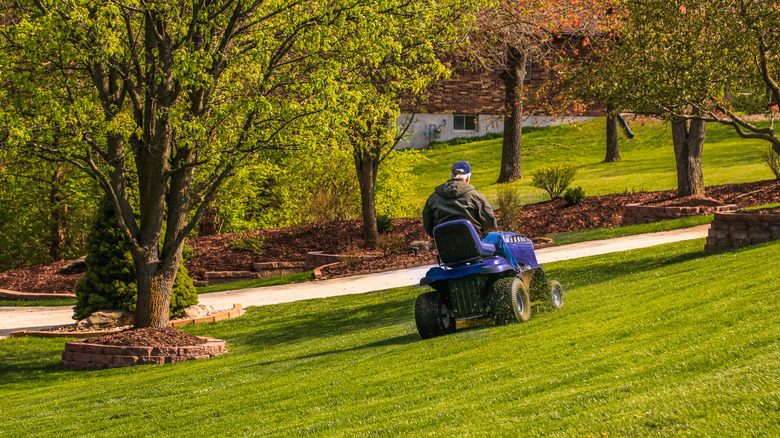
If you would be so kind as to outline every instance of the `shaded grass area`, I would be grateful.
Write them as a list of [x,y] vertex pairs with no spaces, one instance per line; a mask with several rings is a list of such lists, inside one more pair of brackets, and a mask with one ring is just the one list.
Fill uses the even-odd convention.
[[[574,126],[565,125],[539,128],[523,128],[522,167],[525,177],[510,184],[519,190],[524,203],[534,203],[549,199],[544,191],[530,185],[531,175],[536,168],[553,163],[565,162],[576,164],[580,169],[571,187],[581,186],[588,196],[637,191],[651,191],[675,189],[677,184],[673,146],[670,125],[657,121],[648,121],[645,125],[629,120],[636,137],[630,141],[619,135],[619,143],[622,160],[611,163],[603,163],[606,147],[604,117]],[[495,205],[498,191],[507,184],[495,184],[500,168],[502,138],[459,145],[439,145],[429,150],[423,150],[421,162],[412,170],[416,177],[415,192],[417,202],[422,205],[434,188],[449,178],[450,167],[455,161],[466,160],[472,164],[472,183]],[[702,163],[705,185],[747,182],[773,178],[772,172],[761,162],[759,151],[766,142],[738,138],[731,127],[710,123],[707,127],[706,141],[703,150]]]
[[304,271],[306,272],[273,276],[259,279],[230,282],[207,286],[197,287],[196,288],[198,294],[251,288],[304,282],[312,280],[312,271]]
[[424,289],[415,287],[253,308],[240,319],[188,327],[189,332],[228,340],[228,356],[180,364],[85,372],[59,371],[57,364],[65,341],[28,338],[0,340],[0,428],[6,436],[346,436],[670,436],[763,436],[775,434],[780,423],[780,342],[775,332],[780,320],[780,302],[776,285],[780,259],[780,242],[712,256],[703,253],[703,239],[546,265],[546,269],[566,287],[566,307],[556,312],[534,315],[529,323],[500,327],[483,327],[421,342],[413,323],[414,298]]

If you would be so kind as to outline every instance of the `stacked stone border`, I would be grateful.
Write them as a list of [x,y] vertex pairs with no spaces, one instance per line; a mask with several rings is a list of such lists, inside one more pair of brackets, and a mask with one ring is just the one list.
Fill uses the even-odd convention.
[[226,341],[212,338],[200,338],[204,343],[195,346],[181,347],[145,347],[115,346],[91,344],[83,340],[71,341],[66,343],[62,356],[61,365],[63,369],[78,370],[96,370],[141,365],[147,365],[175,363],[191,360],[206,359],[227,353]]
[[287,262],[276,261],[270,262],[253,263],[253,271],[207,271],[204,275],[205,280],[196,282],[196,286],[205,286],[237,281],[258,279],[273,276],[304,272],[307,266],[304,262]]
[[705,248],[706,252],[712,254],[756,244],[764,243],[780,239],[780,214],[773,213],[769,214],[747,213],[716,213],[709,229]]
[[[90,338],[118,332],[125,329],[109,329],[111,330],[70,332],[64,331],[39,331],[27,330],[15,331],[10,333],[10,337],[18,337],[31,336],[53,338],[63,337],[72,338]],[[241,304],[234,304],[231,310],[208,316],[170,321],[169,325],[176,328],[191,324],[196,324],[210,322],[214,322],[236,318],[243,315],[245,312]]]
[[624,204],[621,226],[650,223],[664,220],[723,212],[732,211],[736,210],[737,206],[733,204],[718,206],[680,207],[668,206],[655,206],[639,204]]

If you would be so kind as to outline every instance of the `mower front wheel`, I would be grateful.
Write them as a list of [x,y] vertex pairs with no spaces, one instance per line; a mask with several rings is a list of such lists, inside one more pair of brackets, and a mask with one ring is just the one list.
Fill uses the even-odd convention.
[[415,305],[415,320],[418,331],[423,340],[438,336],[449,334],[454,332],[456,327],[456,322],[454,317],[449,316],[449,308],[446,302],[444,294],[437,291],[431,291],[419,295],[416,300]]
[[526,322],[530,320],[531,304],[528,290],[522,280],[516,277],[503,278],[494,282],[491,288],[490,304],[492,314],[497,325],[504,325],[517,322]]

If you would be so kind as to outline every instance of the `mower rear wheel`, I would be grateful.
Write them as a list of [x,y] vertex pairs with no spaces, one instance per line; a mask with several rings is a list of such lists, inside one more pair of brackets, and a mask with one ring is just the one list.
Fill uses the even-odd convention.
[[491,288],[490,294],[490,302],[491,312],[497,325],[504,325],[517,322],[527,322],[530,318],[531,306],[529,294],[528,290],[521,279],[515,277],[511,278],[503,278],[495,281]]
[[422,339],[426,339],[453,333],[456,327],[456,322],[454,317],[449,316],[449,308],[446,302],[444,294],[438,291],[431,291],[419,295],[416,300],[415,305],[415,320],[418,331]]

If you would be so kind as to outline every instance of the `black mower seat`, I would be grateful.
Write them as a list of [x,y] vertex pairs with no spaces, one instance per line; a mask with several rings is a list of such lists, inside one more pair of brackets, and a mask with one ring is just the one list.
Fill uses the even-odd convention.
[[473,224],[464,218],[440,224],[434,227],[433,234],[434,240],[441,262],[445,265],[452,265],[464,263],[479,259],[483,259],[494,255],[495,251],[495,246],[491,244],[483,243],[480,238]]

